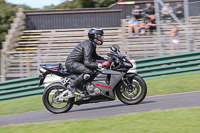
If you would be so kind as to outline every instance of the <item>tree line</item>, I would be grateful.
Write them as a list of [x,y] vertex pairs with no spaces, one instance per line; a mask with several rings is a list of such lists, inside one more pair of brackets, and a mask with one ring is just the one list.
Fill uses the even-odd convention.
[[67,9],[82,8],[92,8],[101,7],[105,7],[110,6],[110,5],[119,1],[123,1],[121,0],[86,0],[88,1],[84,0],[74,0],[70,1],[66,1],[56,6],[52,5],[48,6],[45,6],[44,9]]
[[7,3],[6,4],[5,0],[0,0],[0,50],[2,47],[2,42],[5,41],[5,37],[7,33],[9,28],[10,28],[10,24],[12,23],[18,9],[18,8],[22,8],[26,10],[30,10],[31,8],[25,5],[18,5]]

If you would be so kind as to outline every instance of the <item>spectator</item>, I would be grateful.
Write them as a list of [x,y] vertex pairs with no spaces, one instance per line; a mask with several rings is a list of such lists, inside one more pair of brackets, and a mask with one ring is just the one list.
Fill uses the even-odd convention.
[[151,16],[149,21],[147,25],[148,25],[151,36],[153,34],[153,30],[156,30],[156,20],[155,15],[153,16]]
[[141,20],[139,19],[143,18],[144,13],[143,9],[140,8],[140,5],[135,5],[135,7],[132,11],[132,15],[136,17],[137,20]]
[[177,38],[178,36],[178,27],[175,25],[174,25],[172,30],[171,31],[172,42],[175,44],[178,44],[179,43],[179,39]]
[[166,3],[164,7],[163,7],[161,11],[161,15],[162,19],[164,19],[165,22],[166,18],[171,18],[170,13],[174,12],[173,11],[173,9],[170,5],[170,3]]
[[137,21],[135,16],[133,16],[132,15],[131,20],[128,21],[128,28],[129,26],[128,30],[129,36],[130,36],[134,35],[132,34],[134,30],[135,36],[139,36],[138,23],[139,23],[138,20]]
[[176,7],[174,11],[174,14],[178,17],[176,18],[182,19],[184,16],[184,10],[181,3],[177,3]]
[[173,38],[177,36],[178,34],[178,27],[175,25],[174,25],[172,30],[171,31],[171,37]]
[[145,34],[147,25],[146,24],[144,20],[144,19],[140,21],[139,22],[139,32],[142,36],[143,35]]
[[152,4],[148,3],[147,2],[145,9],[144,7],[145,19],[148,20],[149,20],[152,15],[155,15],[155,10],[153,6],[152,8]]

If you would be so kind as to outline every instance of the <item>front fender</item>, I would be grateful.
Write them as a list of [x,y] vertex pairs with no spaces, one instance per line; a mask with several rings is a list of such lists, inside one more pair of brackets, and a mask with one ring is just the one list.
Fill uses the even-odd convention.
[[121,84],[122,82],[122,86],[123,85],[127,88],[133,89],[132,88],[132,84],[131,83],[132,81],[130,80],[135,78],[135,76],[139,75],[137,73],[129,72],[130,73],[126,73],[123,78]]
[[128,77],[134,77],[138,75],[137,73],[129,72],[131,73],[127,73],[123,76],[126,77],[130,78]]

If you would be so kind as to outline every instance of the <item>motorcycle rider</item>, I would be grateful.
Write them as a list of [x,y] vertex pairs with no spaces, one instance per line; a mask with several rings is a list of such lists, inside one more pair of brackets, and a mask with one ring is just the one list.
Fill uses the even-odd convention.
[[[105,61],[105,59],[97,54],[96,51],[96,45],[102,45],[103,43],[103,37],[104,33],[102,29],[98,28],[91,28],[88,33],[88,36],[89,40],[86,40],[79,43],[72,51],[67,58],[65,64],[68,71],[73,73],[80,74],[77,78],[72,81],[70,85],[71,89],[76,95],[80,95],[80,93],[82,93],[78,88],[78,86],[81,82],[85,80],[87,81],[92,75],[94,70],[98,68],[107,67],[110,65],[109,61]],[[104,60],[103,63],[96,63],[96,60]]]

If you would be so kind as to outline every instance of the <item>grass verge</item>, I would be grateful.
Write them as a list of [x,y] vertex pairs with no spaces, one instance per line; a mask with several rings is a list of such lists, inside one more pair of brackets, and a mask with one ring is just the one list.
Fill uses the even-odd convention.
[[167,94],[176,93],[187,92],[191,91],[195,91],[200,90],[200,73],[195,74],[185,75],[172,77],[156,79],[146,80],[146,82],[148,89],[148,96],[157,95]]
[[167,132],[174,133],[196,133],[200,131],[200,107],[194,107],[190,108],[184,108],[168,110],[159,110],[148,112],[143,113],[125,114],[112,117],[107,117],[91,119],[84,119],[76,120],[60,121],[47,123],[27,124],[20,125],[0,126],[0,132],[5,133],[37,133],[35,132],[44,133],[53,133],[57,132],[62,133],[115,133],[153,133],[169,133]]
[[[200,73],[196,74],[184,75],[180,76],[172,77],[157,79],[148,80],[146,81],[148,88],[148,96],[156,95],[160,95],[174,93],[186,92],[200,90]],[[42,103],[42,96],[30,96],[28,97],[20,98],[12,100],[4,101],[0,102],[0,116],[3,115],[13,114],[18,113],[33,111],[44,109],[45,109]]]
[[41,95],[37,96],[39,95],[35,96],[31,96],[22,98],[20,98],[9,100],[4,101],[0,102],[0,116],[2,115],[6,115],[11,114],[27,112],[39,110],[45,109],[45,108],[42,102],[42,97]]

